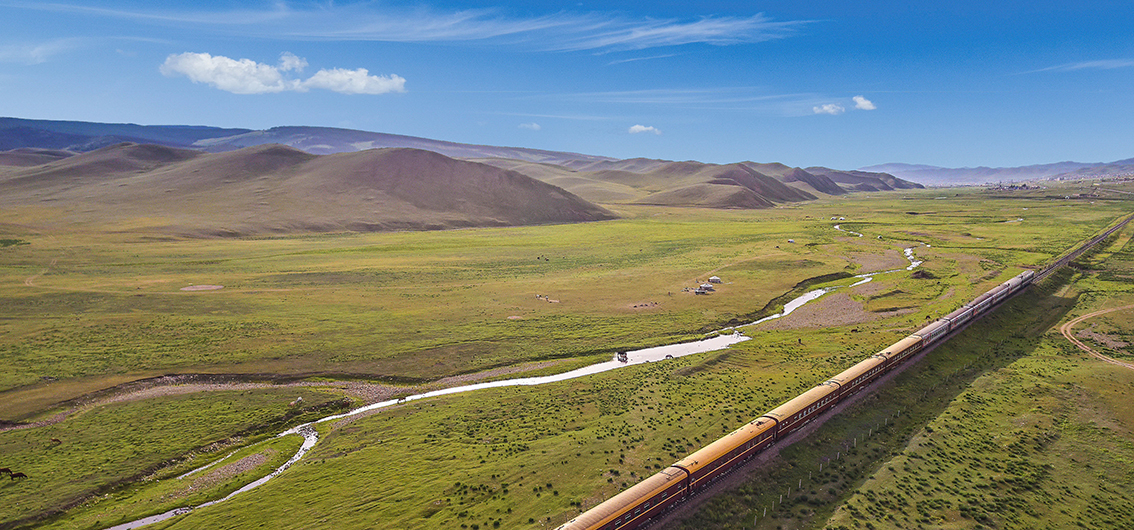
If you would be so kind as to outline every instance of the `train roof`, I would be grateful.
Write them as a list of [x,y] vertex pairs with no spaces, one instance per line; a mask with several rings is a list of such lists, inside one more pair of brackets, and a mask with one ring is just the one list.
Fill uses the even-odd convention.
[[879,355],[889,358],[909,348],[914,346],[922,340],[921,338],[915,335],[910,335],[884,349]]
[[819,385],[792,399],[769,412],[764,415],[780,421],[804,409],[818,401],[827,395],[834,393],[838,390],[839,386],[829,381],[825,381]]
[[965,306],[975,306],[993,296],[993,292],[989,291],[982,294],[967,304]]
[[572,530],[592,528],[596,528],[619,517],[636,506],[643,499],[648,499],[677,482],[684,479],[687,474],[683,470],[670,466],[658,473],[649,477],[558,527],[558,530]]
[[876,356],[872,356],[859,362],[835,376],[829,379],[827,383],[836,383],[841,386],[847,384],[852,380],[884,362],[884,359]]
[[948,322],[943,320],[937,320],[926,326],[920,330],[914,333],[915,336],[924,337],[938,330],[944,326],[948,326]]
[[961,315],[967,311],[971,311],[973,306],[966,305],[950,313],[942,318],[952,321],[957,319],[961,317]]
[[694,473],[702,467],[716,460],[719,456],[728,452],[771,429],[775,427],[775,422],[763,416],[755,419],[704,447],[683,458],[674,464],[690,472]]

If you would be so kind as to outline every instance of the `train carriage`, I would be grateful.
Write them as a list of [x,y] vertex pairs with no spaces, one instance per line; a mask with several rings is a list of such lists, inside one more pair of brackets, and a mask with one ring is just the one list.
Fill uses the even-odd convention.
[[653,475],[562,525],[556,530],[631,530],[642,526],[650,520],[687,496],[687,473],[683,470],[671,466]]
[[992,304],[996,304],[1000,302],[1006,298],[1011,292],[1008,287],[1007,282],[1003,283],[989,291],[992,296]]
[[836,384],[838,388],[836,399],[840,400],[849,395],[855,392],[875,377],[874,376],[883,371],[884,358],[873,356],[856,364],[830,379],[825,384]]
[[942,320],[937,320],[928,325],[917,332],[913,335],[920,337],[923,341],[923,346],[931,343],[939,339],[950,331],[948,321]]
[[762,416],[776,420],[776,440],[780,439],[809,421],[837,402],[839,395],[839,384],[827,381],[796,397]]
[[770,418],[760,417],[673,464],[673,466],[685,470],[689,475],[689,491],[696,491],[750,457],[775,441],[776,423]]
[[973,314],[978,315],[984,312],[992,305],[993,297],[991,292],[986,292],[975,299],[966,306],[973,308]]
[[961,327],[971,320],[974,314],[974,308],[969,306],[964,306],[946,315],[943,319],[949,322],[949,331],[953,331]]
[[885,350],[895,352],[894,358],[896,362],[902,362],[909,358],[909,356],[921,351],[921,347],[925,345],[921,337],[915,335],[911,335],[891,345]]

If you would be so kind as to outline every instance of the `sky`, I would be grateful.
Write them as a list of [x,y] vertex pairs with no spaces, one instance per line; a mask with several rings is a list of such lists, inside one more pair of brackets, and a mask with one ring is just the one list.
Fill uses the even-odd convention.
[[1134,157],[1134,7],[1128,0],[1079,2],[1011,1],[698,1],[406,1],[18,1],[0,0],[0,116],[153,125],[200,125],[257,129],[288,125],[343,127],[467,143],[537,148],[625,158],[640,157],[725,163],[747,160],[844,169],[894,162],[956,167],[1004,167],[1065,161],[1106,162]]

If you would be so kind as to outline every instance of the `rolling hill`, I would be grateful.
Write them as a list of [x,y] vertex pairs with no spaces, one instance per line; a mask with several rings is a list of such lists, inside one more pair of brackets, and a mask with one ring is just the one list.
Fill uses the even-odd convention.
[[[301,151],[312,156],[366,152],[375,149],[406,148],[423,150],[513,171],[565,190],[585,200],[605,204],[631,204],[740,209],[769,207],[855,191],[875,191],[921,187],[888,174],[814,168],[804,169],[776,163],[747,162],[722,164],[637,158],[623,160],[566,152],[455,143],[407,136],[325,127],[277,127],[265,130],[172,126],[149,126],[0,118],[0,147],[16,147],[0,154],[0,174],[19,174],[36,163],[54,162],[51,179],[91,171],[91,179],[107,171],[150,171],[167,162],[187,162],[199,153],[215,153],[200,160],[202,175],[240,175],[264,165],[295,159]],[[118,138],[141,138],[153,146],[90,150]],[[167,154],[185,160],[164,160],[126,151],[154,150],[158,145],[171,149]],[[466,203],[443,202],[431,206],[431,213],[443,207],[456,207],[455,215],[473,214]],[[248,148],[274,146],[248,161]],[[96,156],[75,156],[73,161],[61,161],[71,153],[100,153]],[[282,145],[292,149],[293,154],[274,156]],[[218,155],[229,152],[241,153],[231,160]],[[477,188],[450,188],[475,193]],[[438,227],[460,222],[452,218]],[[531,211],[524,219],[539,219]],[[314,166],[324,163],[308,161]]]
[[615,215],[562,189],[509,170],[450,158],[430,151],[402,148],[378,149],[329,155],[315,155],[282,145],[263,145],[217,154],[155,145],[120,144],[35,166],[9,169],[0,176],[0,205],[7,207],[46,207],[63,222],[94,225],[143,224],[150,230],[186,235],[238,235],[308,231],[433,229],[559,223],[613,219]]
[[885,173],[842,172],[825,168],[793,168],[782,164],[746,162],[722,165],[688,161],[682,162],[637,158],[617,161],[576,161],[562,165],[499,159],[478,159],[479,162],[517,171],[568,190],[590,201],[607,204],[644,204],[689,207],[732,208],[766,208],[779,204],[811,200],[823,195],[841,195],[853,191],[884,191],[923,187]]

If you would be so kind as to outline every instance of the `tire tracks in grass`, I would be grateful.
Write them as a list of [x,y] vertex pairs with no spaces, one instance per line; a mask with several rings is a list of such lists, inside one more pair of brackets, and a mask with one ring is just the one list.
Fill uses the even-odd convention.
[[1125,310],[1134,309],[1134,304],[1125,306],[1101,310],[1089,313],[1076,318],[1060,326],[1060,333],[1069,341],[1085,352],[1105,362],[1129,369],[1134,370],[1134,363],[1122,361],[1102,354],[1092,349],[1092,348],[1076,338],[1073,333],[1073,327],[1085,320],[1113,312]]

